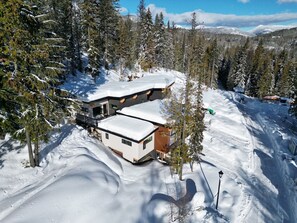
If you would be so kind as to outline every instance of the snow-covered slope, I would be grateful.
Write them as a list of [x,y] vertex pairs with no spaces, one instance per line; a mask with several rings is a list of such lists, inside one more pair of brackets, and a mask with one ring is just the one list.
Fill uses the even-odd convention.
[[[28,222],[32,223],[67,222],[75,223],[88,222],[133,222],[142,223],[177,222],[179,212],[186,222],[297,222],[296,204],[297,206],[296,184],[293,179],[297,170],[295,161],[283,157],[291,158],[287,149],[288,139],[291,135],[289,117],[284,118],[287,108],[283,106],[263,103],[251,98],[245,98],[244,103],[240,103],[240,96],[235,93],[218,90],[204,90],[204,105],[217,111],[215,115],[206,114],[205,121],[207,128],[204,135],[204,149],[201,164],[195,164],[193,173],[188,165],[184,165],[184,181],[179,181],[176,175],[170,171],[170,168],[155,161],[148,162],[141,165],[133,165],[117,156],[97,140],[89,136],[86,130],[74,125],[65,125],[60,132],[53,134],[50,143],[42,145],[42,161],[39,168],[23,168],[23,160],[28,158],[26,149],[8,138],[0,143],[0,180],[0,223]],[[224,173],[221,182],[218,210],[215,209],[218,193],[218,173],[221,169]],[[183,75],[177,72],[172,72],[176,80],[175,90],[183,81]],[[166,72],[158,70],[154,75]]]
[[237,28],[233,27],[226,27],[222,26],[216,27],[210,27],[204,26],[200,28],[202,29],[200,30],[207,32],[218,34],[229,34],[245,36],[249,37],[254,36],[255,36],[255,34],[250,32],[243,31]]
[[296,27],[297,27],[297,25],[293,26],[283,25],[260,25],[256,27],[252,30],[250,32],[255,35],[259,35],[266,34],[276,31],[280,30],[289,29]]

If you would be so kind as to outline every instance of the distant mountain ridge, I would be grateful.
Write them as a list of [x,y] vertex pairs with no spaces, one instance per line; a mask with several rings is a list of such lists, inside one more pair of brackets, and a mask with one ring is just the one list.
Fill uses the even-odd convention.
[[198,27],[198,29],[200,29],[206,32],[218,34],[227,34],[240,35],[248,37],[251,37],[263,35],[271,33],[282,30],[287,30],[297,28],[297,24],[296,26],[274,25],[260,25],[250,31],[243,31],[238,28],[234,27],[222,27],[224,26],[216,27],[208,27],[206,26],[202,27]]

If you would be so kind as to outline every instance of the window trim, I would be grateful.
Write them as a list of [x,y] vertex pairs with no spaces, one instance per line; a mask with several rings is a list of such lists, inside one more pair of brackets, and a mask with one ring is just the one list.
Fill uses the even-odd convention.
[[143,141],[143,150],[147,149],[146,148],[146,145],[150,143],[152,140],[153,142],[153,136],[152,135],[150,136]]
[[124,144],[132,147],[132,142],[128,140],[122,138],[122,141],[121,139],[122,144]]

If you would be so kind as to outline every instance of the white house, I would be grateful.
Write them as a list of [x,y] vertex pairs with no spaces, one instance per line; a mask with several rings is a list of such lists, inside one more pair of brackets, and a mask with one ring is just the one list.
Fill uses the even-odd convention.
[[115,115],[100,121],[98,124],[98,128],[100,132],[103,144],[107,146],[127,160],[133,163],[136,163],[142,160],[146,157],[149,156],[152,151],[154,151],[154,132],[158,129],[152,123],[145,121],[125,116],[119,115]]
[[160,100],[151,101],[139,104],[124,108],[116,112],[119,114],[124,115],[146,121],[151,122],[157,129],[154,134],[155,140],[154,145],[155,143],[155,149],[160,159],[165,159],[167,155],[170,151],[175,141],[175,133],[167,126],[167,122],[164,105],[164,101]]

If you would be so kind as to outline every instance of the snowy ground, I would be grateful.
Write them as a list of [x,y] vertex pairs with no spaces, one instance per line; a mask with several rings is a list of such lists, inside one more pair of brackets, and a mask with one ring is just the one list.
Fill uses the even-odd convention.
[[[286,118],[287,106],[264,103],[247,97],[241,104],[240,97],[234,93],[218,90],[205,90],[204,95],[204,104],[216,110],[216,115],[206,114],[205,120],[207,127],[205,134],[202,162],[194,166],[192,173],[188,164],[184,166],[184,181],[179,181],[176,175],[171,173],[169,167],[153,161],[138,165],[133,165],[117,156],[95,139],[90,137],[86,131],[80,127],[72,125],[64,125],[60,132],[54,133],[49,144],[43,145],[41,166],[37,168],[24,168],[24,162],[27,158],[26,148],[7,138],[0,142],[0,223],[27,222],[33,223],[66,222],[76,223],[87,222],[126,222],[141,223],[178,222],[179,215],[186,222],[288,222],[293,223],[297,222],[297,189],[294,181],[297,177],[297,166],[287,148],[289,136],[293,135],[290,117]],[[221,169],[224,173],[221,182],[218,210],[215,209],[217,197],[218,181],[218,173]],[[177,87],[181,82],[182,74],[174,73],[177,78]]]

